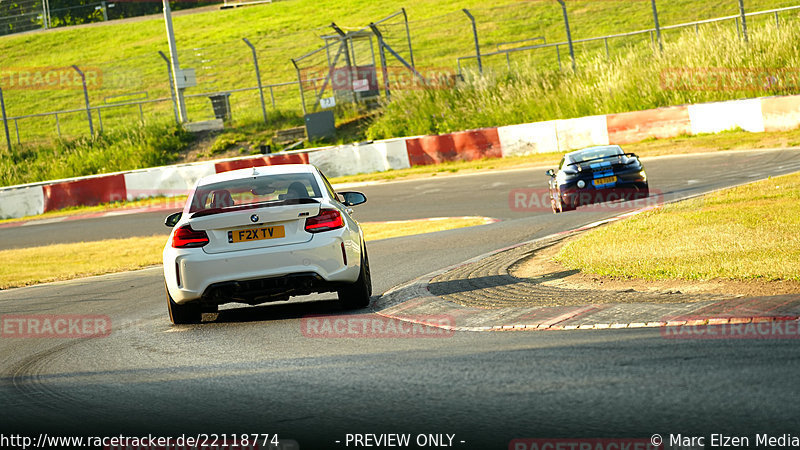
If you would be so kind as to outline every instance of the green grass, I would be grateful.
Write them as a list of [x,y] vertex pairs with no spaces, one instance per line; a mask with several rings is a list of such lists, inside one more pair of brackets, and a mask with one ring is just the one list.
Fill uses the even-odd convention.
[[482,77],[471,77],[453,89],[432,89],[403,92],[395,96],[382,115],[371,124],[366,134],[372,139],[448,132],[507,124],[523,123],[656,108],[665,106],[763,96],[795,94],[800,92],[800,86],[792,82],[763,88],[764,80],[755,80],[752,89],[738,90],[739,86],[724,86],[720,89],[708,89],[693,85],[677,89],[662,86],[662,75],[676,74],[675,69],[694,68],[773,69],[773,73],[799,66],[800,57],[795,44],[800,38],[800,31],[795,27],[777,28],[764,24],[750,28],[750,45],[745,45],[733,29],[709,26],[696,35],[694,31],[688,31],[666,42],[663,54],[655,58],[649,48],[634,48],[609,60],[603,54],[580,58],[578,72],[542,69],[532,62],[510,71],[486,71]]
[[[559,4],[552,1],[514,2],[507,0],[438,0],[363,2],[355,0],[288,0],[266,5],[192,14],[173,18],[182,66],[197,69],[198,87],[187,89],[187,95],[256,86],[250,50],[240,39],[247,36],[258,50],[264,84],[296,80],[296,75],[290,59],[320,47],[320,34],[329,34],[332,21],[347,29],[362,27],[405,7],[408,13],[415,61],[422,70],[455,71],[457,57],[473,53],[471,30],[461,8],[469,8],[477,20],[483,52],[492,51],[499,43],[544,35],[550,43],[566,40]],[[78,66],[101,73],[100,82],[89,86],[92,105],[104,104],[108,97],[146,91],[149,99],[169,97],[166,65],[156,52],[167,50],[162,17],[144,20],[59,29],[0,38],[3,70]],[[649,1],[604,2],[577,0],[569,2],[570,21],[574,39],[648,28],[653,25]],[[8,113],[12,116],[83,107],[79,89],[42,91],[5,88]],[[737,3],[729,0],[675,0],[659,4],[662,25],[736,14]],[[261,114],[256,91],[234,93],[231,99],[235,125],[259,122]],[[270,94],[266,94],[270,114],[299,116],[300,104],[297,86],[285,86],[274,89],[276,109],[272,110]],[[54,118],[30,118],[19,121],[22,140],[28,142],[46,139],[56,132]],[[399,17],[384,24],[383,31],[389,44],[410,60],[403,40],[405,30]],[[124,128],[138,113],[136,106],[103,111],[106,129]],[[86,134],[86,117],[78,112],[60,117],[62,131],[66,137]],[[191,120],[211,118],[210,100],[202,97],[187,100]],[[169,102],[145,105],[145,117],[169,120],[173,114]],[[793,5],[795,0],[748,0],[747,6],[750,11]],[[613,55],[623,54],[630,45],[649,41],[647,36],[609,41]],[[556,65],[555,50],[543,50],[532,58],[536,65],[551,69]],[[604,51],[602,43],[576,45],[577,56],[584,58]],[[300,68],[319,72],[324,66],[324,52]],[[504,67],[505,57],[486,57],[486,67]],[[749,20],[752,27],[772,20],[767,17]],[[513,63],[525,64],[524,56],[512,56]],[[676,37],[676,32],[664,32],[667,43]],[[390,60],[391,66],[400,67],[398,62]]]
[[191,134],[173,125],[154,125],[140,128],[132,128],[109,132],[94,139],[82,138],[71,140],[60,140],[53,146],[13,148],[10,154],[4,152],[0,160],[0,185],[13,185],[48,180],[164,165],[174,161],[178,154],[193,138]]
[[687,280],[706,280],[719,279],[772,281],[779,280],[800,281],[800,172],[765,180],[673,204],[592,231],[565,245],[556,258],[568,268],[606,276],[652,280],[682,279]]

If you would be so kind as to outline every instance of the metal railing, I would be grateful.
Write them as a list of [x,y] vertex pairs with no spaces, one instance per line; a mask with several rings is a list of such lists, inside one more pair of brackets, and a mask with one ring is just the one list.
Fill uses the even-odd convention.
[[[505,49],[499,49],[491,52],[481,52],[480,56],[484,58],[497,55],[505,55],[508,68],[512,68],[509,54],[539,49],[555,47],[559,66],[562,69],[560,48],[568,46],[569,42],[564,41],[553,43],[548,43]],[[609,39],[614,39],[649,34],[652,45],[656,43],[656,28],[651,28],[636,31],[572,40],[573,44],[604,41],[606,54],[610,58]],[[732,20],[736,22],[737,29],[741,33],[739,22],[741,15],[733,15],[695,21],[679,24],[664,26],[660,26],[660,31],[673,30],[692,27],[699,33],[699,26],[701,25]],[[774,15],[776,26],[780,27],[779,13],[794,10],[800,9],[800,5],[747,13],[745,17],[767,15]],[[458,74],[462,77],[462,61],[479,58],[476,54],[457,57]],[[522,42],[537,38],[531,38],[518,41]]]
[[[169,102],[171,105],[175,100],[171,97],[158,98],[91,106],[88,109],[92,115],[97,117],[99,133],[104,131],[103,118],[103,111],[133,106],[138,107],[140,123],[145,123],[144,105]],[[19,120],[46,117],[54,117],[57,137],[63,138],[60,119],[65,115],[78,113],[83,114],[87,113],[87,108],[70,109],[6,117],[6,124],[14,124],[8,128],[13,128],[13,132],[17,145],[21,145],[20,127]],[[261,90],[269,92],[270,102],[273,110],[277,110],[274,88],[297,85],[299,81],[288,81],[286,82],[274,83],[266,85],[258,86],[188,94],[185,98],[202,98],[222,94],[229,94]],[[316,94],[317,87],[316,83],[322,78],[312,78],[303,81],[311,83]]]

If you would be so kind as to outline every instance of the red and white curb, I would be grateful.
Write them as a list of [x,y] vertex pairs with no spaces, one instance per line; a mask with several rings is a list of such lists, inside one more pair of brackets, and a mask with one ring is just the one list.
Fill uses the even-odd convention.
[[[499,249],[427,274],[389,290],[370,306],[373,312],[384,317],[441,328],[452,331],[553,331],[685,327],[751,324],[767,322],[790,322],[800,320],[800,296],[779,296],[748,299],[697,302],[692,304],[691,310],[681,311],[682,304],[670,305],[653,305],[647,313],[658,320],[637,320],[643,311],[632,311],[633,307],[640,308],[641,304],[621,305],[615,304],[574,307],[565,307],[563,312],[557,307],[513,307],[488,310],[458,305],[431,294],[428,287],[433,279],[449,271],[519,247],[545,241],[570,233],[580,232],[662,207],[662,203],[626,213],[569,230]],[[638,317],[629,321],[600,321],[592,322],[590,318],[593,314],[606,312],[612,308],[619,309],[624,317],[626,308],[631,309],[630,317]],[[424,317],[448,315],[454,319],[453,325],[428,323]],[[518,316],[509,323],[499,323],[497,316]],[[457,325],[459,318],[463,321],[482,322],[486,324]],[[546,316],[535,320],[531,319],[538,315]],[[732,306],[720,307],[727,302]],[[528,320],[517,320],[527,316]]]

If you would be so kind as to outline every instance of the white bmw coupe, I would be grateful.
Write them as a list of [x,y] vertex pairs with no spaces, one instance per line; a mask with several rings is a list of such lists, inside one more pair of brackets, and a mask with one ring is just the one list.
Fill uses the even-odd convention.
[[369,264],[363,233],[357,221],[352,218],[350,207],[366,202],[366,197],[360,192],[336,192],[321,172],[313,165],[278,165],[225,172],[200,179],[188,199],[183,211],[170,215],[164,223],[173,229],[163,252],[163,265],[169,316],[173,324],[199,323],[203,312],[215,312],[221,304],[236,302],[254,305],[317,292],[336,292],[345,308],[367,307],[372,291]]

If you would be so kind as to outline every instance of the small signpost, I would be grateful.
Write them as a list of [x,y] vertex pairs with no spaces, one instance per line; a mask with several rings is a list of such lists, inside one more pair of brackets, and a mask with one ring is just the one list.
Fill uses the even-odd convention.
[[332,108],[334,107],[336,103],[335,98],[334,96],[324,98],[320,99],[320,107],[323,109],[327,109]]

